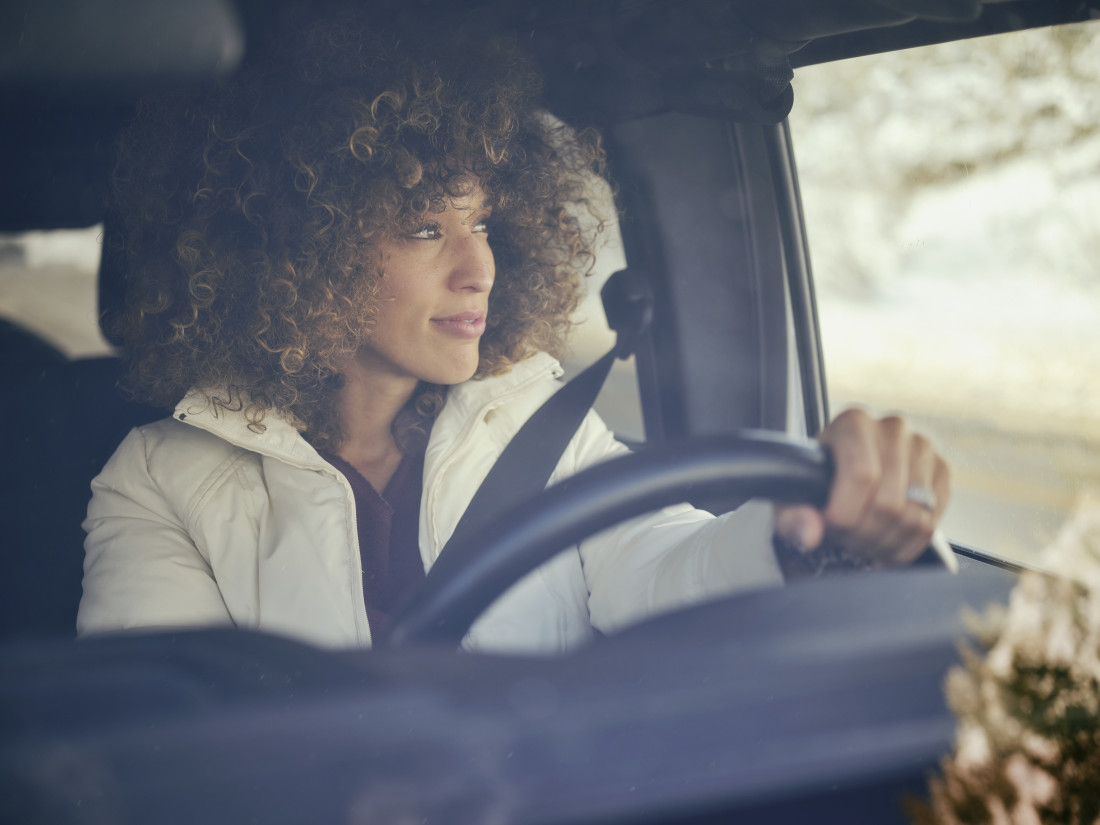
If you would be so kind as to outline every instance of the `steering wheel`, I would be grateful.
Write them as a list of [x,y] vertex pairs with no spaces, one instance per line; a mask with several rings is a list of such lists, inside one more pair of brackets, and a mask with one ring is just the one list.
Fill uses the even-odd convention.
[[598,464],[550,487],[509,512],[490,528],[446,549],[431,570],[417,594],[392,623],[379,645],[394,647],[425,643],[458,645],[478,616],[513,583],[572,544],[619,522],[697,496],[719,495],[824,505],[832,478],[832,462],[826,450],[815,442],[798,442],[772,433],[744,431],[736,434],[698,438],[663,444]]

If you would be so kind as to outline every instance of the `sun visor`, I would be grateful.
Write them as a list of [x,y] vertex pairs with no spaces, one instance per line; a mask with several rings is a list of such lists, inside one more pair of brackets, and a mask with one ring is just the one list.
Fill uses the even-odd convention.
[[745,22],[762,35],[787,41],[809,41],[844,34],[906,24],[918,20],[961,23],[974,21],[980,17],[982,10],[982,0],[845,0],[833,3],[824,3],[819,0],[785,0],[774,3],[738,3]]
[[8,93],[111,99],[131,97],[170,86],[207,83],[234,71],[244,55],[245,35],[235,12],[226,0],[50,0],[9,0],[0,6],[0,86]]

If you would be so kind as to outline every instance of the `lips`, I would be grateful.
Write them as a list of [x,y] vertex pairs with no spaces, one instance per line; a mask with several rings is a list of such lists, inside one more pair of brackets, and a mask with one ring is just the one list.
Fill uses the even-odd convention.
[[433,327],[449,335],[461,338],[478,338],[485,332],[485,313],[477,312],[466,312],[442,318],[432,318],[431,323]]

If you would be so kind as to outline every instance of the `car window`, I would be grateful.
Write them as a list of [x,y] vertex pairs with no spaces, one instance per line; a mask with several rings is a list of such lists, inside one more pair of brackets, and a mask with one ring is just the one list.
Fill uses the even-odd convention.
[[100,256],[102,229],[99,225],[87,228],[0,234],[0,317],[47,342],[71,358],[103,355],[111,352],[111,346],[103,337],[98,326],[96,280]]
[[832,411],[858,402],[878,412],[901,411],[935,440],[952,464],[955,494],[943,524],[951,539],[1026,562],[1078,511],[1100,503],[1100,248],[1100,43],[1100,26],[1084,24],[953,43],[800,69],[795,78],[796,101],[791,120],[817,291],[827,383]]

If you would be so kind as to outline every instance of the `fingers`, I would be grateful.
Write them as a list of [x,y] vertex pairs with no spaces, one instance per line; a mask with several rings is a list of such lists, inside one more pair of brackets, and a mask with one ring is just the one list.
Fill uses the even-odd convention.
[[775,508],[775,531],[787,544],[805,551],[816,549],[824,539],[826,527],[824,515],[810,505],[780,505]]
[[877,420],[862,410],[851,410],[842,414],[823,432],[820,440],[830,448],[835,462],[835,478],[828,502],[823,512],[825,533],[851,555],[891,566],[910,563],[926,548],[946,506],[950,493],[950,475],[946,464],[925,437],[911,432],[903,418],[891,417]]
[[830,449],[834,463],[834,481],[824,513],[827,524],[835,531],[845,532],[859,525],[867,515],[884,480],[883,456],[877,421],[862,410],[849,410],[837,417],[822,434],[819,440]]
[[892,525],[882,525],[883,542],[893,548],[885,560],[895,564],[906,564],[918,557],[928,545],[938,519],[934,512],[940,507],[939,498],[936,494],[933,478],[938,457],[928,441],[920,434],[906,434],[899,442],[900,451],[899,462],[903,467],[907,463],[902,501],[894,510],[895,519]]

